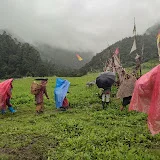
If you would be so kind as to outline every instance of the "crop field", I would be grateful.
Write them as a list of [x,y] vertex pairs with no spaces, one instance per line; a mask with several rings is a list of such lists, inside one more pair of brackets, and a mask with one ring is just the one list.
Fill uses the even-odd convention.
[[71,82],[69,93],[67,97],[70,103],[70,109],[66,111],[60,111],[56,110],[55,105],[53,91],[55,84],[56,77],[50,77],[47,86],[48,95],[50,99],[48,100],[44,96],[45,106],[45,113],[38,115],[35,114],[34,96],[30,92],[30,86],[34,78],[29,78],[15,79],[13,83],[13,96],[11,100],[13,106],[17,111],[14,115],[8,112],[4,115],[0,115],[0,159],[9,159],[26,160],[24,159],[36,160],[92,160],[96,159],[101,160],[144,160],[156,160],[160,159],[160,134],[152,136],[148,129],[147,123],[147,115],[136,112],[128,112],[128,107],[123,111],[119,110],[121,104],[121,100],[114,97],[116,93],[116,87],[113,87],[111,101],[107,109],[103,110],[101,106],[101,100],[97,95],[99,89],[95,86],[87,88],[85,83],[95,80],[99,73],[95,73],[80,77],[75,78],[71,77],[64,78]]

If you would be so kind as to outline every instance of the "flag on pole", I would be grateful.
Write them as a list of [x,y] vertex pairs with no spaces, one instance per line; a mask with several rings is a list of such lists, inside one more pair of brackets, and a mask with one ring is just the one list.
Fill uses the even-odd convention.
[[134,40],[130,53],[130,54],[137,49],[136,44],[136,30],[135,17],[134,19],[134,29],[133,27]]
[[131,49],[130,54],[137,49],[136,44],[136,40],[134,36],[134,41]]
[[143,58],[144,50],[144,41],[142,45],[142,49],[141,52],[142,50],[141,54]]
[[160,29],[159,32],[157,36],[157,46],[159,58],[159,62],[160,60]]
[[76,55],[79,61],[82,61],[83,60],[82,57],[80,57],[77,53]]
[[116,48],[115,52],[113,53],[116,55],[120,54],[119,53],[119,48]]
[[114,61],[114,65],[117,67],[121,67],[121,65],[120,60],[116,54],[114,56],[113,54]]
[[135,61],[136,59],[137,61],[140,57],[140,55],[136,53]]
[[133,33],[135,37],[136,34],[136,29],[135,18],[134,19],[134,24]]

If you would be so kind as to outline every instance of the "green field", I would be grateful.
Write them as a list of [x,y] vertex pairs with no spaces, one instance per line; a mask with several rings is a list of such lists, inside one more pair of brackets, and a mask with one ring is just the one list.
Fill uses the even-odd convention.
[[[8,112],[4,115],[0,115],[0,159],[23,159],[39,160],[43,159],[54,160],[89,160],[100,159],[109,160],[107,159],[116,160],[130,160],[134,159],[147,160],[153,159],[157,160],[160,159],[160,134],[153,136],[150,133],[147,126],[147,115],[142,113],[128,112],[128,110],[120,111],[119,108],[121,104],[121,100],[112,97],[110,105],[106,110],[102,110],[101,105],[101,101],[96,94],[100,91],[96,86],[89,88],[86,87],[86,82],[94,80],[97,77],[98,73],[93,74],[89,74],[85,76],[76,78],[65,78],[71,82],[70,90],[68,97],[72,108],[65,112],[56,110],[53,95],[53,91],[55,84],[56,77],[49,77],[47,88],[50,100],[45,99],[45,110],[44,114],[36,115],[35,112],[34,96],[30,94],[30,85],[34,78],[15,79],[13,83],[14,88],[13,93],[12,103],[17,112],[13,115]],[[113,96],[116,92],[116,88],[112,88]]]

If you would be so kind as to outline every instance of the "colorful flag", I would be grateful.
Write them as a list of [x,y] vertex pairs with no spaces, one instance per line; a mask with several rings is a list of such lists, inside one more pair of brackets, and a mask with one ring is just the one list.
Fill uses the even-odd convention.
[[119,53],[119,48],[116,48],[115,53],[113,54],[118,55]]
[[82,61],[83,60],[77,53],[76,55],[79,61]]
[[160,62],[160,29],[159,32],[157,36],[157,46],[158,50],[159,60]]

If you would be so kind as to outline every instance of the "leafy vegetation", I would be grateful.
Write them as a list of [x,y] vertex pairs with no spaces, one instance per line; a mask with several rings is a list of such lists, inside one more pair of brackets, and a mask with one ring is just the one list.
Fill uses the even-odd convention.
[[[142,72],[142,74],[145,74],[146,73],[156,66],[159,65],[159,61],[158,58],[154,58],[156,59],[149,60],[148,62],[144,62],[141,66]],[[130,73],[133,71],[134,66],[132,67],[128,67],[127,66],[126,71]]]
[[34,76],[40,76],[53,75],[54,73],[54,65],[52,64],[43,62],[41,59],[39,52],[33,47],[27,43],[22,43],[18,41],[16,40],[18,39],[13,39],[10,35],[5,32],[2,33],[4,34],[0,34],[0,77],[2,78],[15,77]]
[[[13,115],[8,112],[4,115],[0,115],[0,159],[44,159],[53,160],[60,159],[64,160],[75,159],[111,159],[115,160],[124,159],[128,160],[133,159],[142,159],[155,160],[160,159],[159,147],[160,145],[160,135],[158,134],[154,136],[151,135],[147,127],[147,115],[140,113],[132,112],[128,112],[127,109],[123,111],[118,110],[121,104],[120,100],[113,97],[111,98],[111,102],[106,110],[102,110],[101,101],[96,94],[100,90],[95,86],[88,88],[85,86],[86,82],[94,80],[98,76],[98,72],[81,77],[71,77],[65,78],[71,82],[70,92],[67,96],[72,108],[65,112],[55,110],[55,104],[53,95],[53,91],[55,84],[56,77],[49,77],[47,88],[50,100],[45,99],[45,113],[40,115],[35,115],[35,111],[34,96],[30,94],[30,86],[33,78],[14,79],[13,86],[14,86],[12,103],[17,112]],[[113,86],[112,93],[114,95],[117,89]]]

